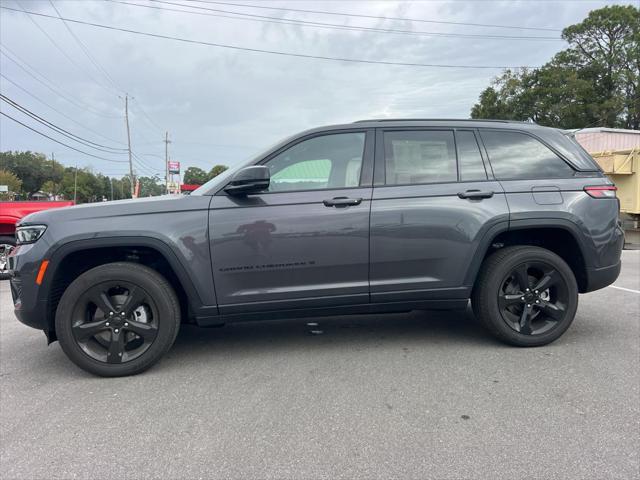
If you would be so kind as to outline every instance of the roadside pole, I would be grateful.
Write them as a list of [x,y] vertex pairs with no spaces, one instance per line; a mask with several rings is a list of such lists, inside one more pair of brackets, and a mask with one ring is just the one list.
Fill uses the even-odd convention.
[[166,171],[165,182],[165,193],[169,195],[169,166],[168,161],[169,163],[168,152],[168,145],[170,142],[168,138],[168,131],[166,131],[165,134],[165,167]]
[[129,168],[131,188],[131,198],[135,198],[135,193],[134,180],[132,159],[131,142],[129,121],[128,112],[128,95],[125,95],[125,115],[127,135],[128,146]]
[[78,203],[77,202],[77,178],[78,168],[76,163],[75,167],[74,182],[74,204]]

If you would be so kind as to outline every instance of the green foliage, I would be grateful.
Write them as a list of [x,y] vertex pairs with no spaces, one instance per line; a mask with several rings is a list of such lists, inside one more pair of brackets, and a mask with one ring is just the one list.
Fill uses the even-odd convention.
[[201,169],[197,167],[190,167],[185,170],[184,177],[184,183],[194,185],[201,185],[225,171],[229,168],[224,165],[215,165],[208,173]]
[[208,175],[208,180],[209,180],[217,176],[222,173],[228,169],[228,167],[224,165],[215,165],[210,171]]
[[152,177],[138,177],[140,184],[140,189],[139,196],[143,197],[150,196],[154,196],[163,195],[165,192],[165,185],[159,185],[160,179],[157,175]]
[[58,183],[62,178],[64,170],[63,166],[56,162],[52,162],[43,154],[31,152],[9,152],[0,152],[0,167],[9,171],[16,175],[22,182],[22,188],[25,193],[30,194],[39,191],[45,181],[50,180]]
[[203,170],[197,167],[190,167],[185,170],[184,175],[184,180],[183,180],[185,184],[198,185],[202,185],[208,181],[208,177],[207,173]]
[[579,128],[591,125],[640,129],[640,7],[615,5],[592,11],[583,22],[563,29],[562,37],[569,43],[569,48],[557,53],[552,60],[539,69],[514,71],[507,70],[482,92],[478,103],[472,107],[471,118],[490,118],[534,121],[539,124],[562,128]]
[[16,175],[9,171],[0,169],[0,185],[6,185],[8,188],[8,192],[0,192],[0,199],[12,197],[16,193],[21,192],[22,182]]

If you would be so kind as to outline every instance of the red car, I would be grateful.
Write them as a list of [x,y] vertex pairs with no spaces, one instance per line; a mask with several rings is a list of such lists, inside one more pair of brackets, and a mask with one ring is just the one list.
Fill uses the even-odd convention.
[[15,248],[16,243],[15,236],[15,225],[19,220],[27,215],[38,211],[74,205],[74,201],[13,201],[9,202],[0,202],[0,278],[5,278],[7,275],[7,257],[11,251]]

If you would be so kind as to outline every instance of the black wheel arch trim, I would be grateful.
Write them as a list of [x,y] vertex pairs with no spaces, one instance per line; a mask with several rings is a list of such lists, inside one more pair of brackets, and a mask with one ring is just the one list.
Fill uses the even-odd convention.
[[560,229],[568,232],[576,240],[585,264],[588,273],[592,266],[589,255],[585,253],[589,250],[583,239],[584,235],[579,226],[573,221],[562,218],[553,218],[545,217],[543,218],[531,218],[511,220],[507,223],[501,222],[490,227],[484,234],[465,276],[465,285],[474,285],[479,272],[480,267],[489,249],[499,234],[509,231],[515,231],[533,228]]
[[[49,259],[49,266],[43,282],[38,291],[38,303],[46,306],[49,311],[49,297],[51,292],[52,282],[58,269],[62,263],[70,254],[95,248],[118,247],[144,247],[154,249],[160,253],[172,269],[186,294],[190,309],[197,316],[201,310],[209,313],[213,309],[217,310],[217,306],[204,305],[196,288],[186,270],[171,247],[165,242],[159,239],[147,236],[118,236],[94,238],[76,239],[60,244],[53,245],[48,251],[45,258]],[[47,323],[51,326],[52,319],[47,317]]]

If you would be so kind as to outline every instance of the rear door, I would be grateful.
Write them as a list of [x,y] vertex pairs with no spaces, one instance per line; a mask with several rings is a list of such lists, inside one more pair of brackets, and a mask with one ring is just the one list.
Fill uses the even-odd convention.
[[271,184],[268,191],[243,197],[226,195],[223,191],[213,197],[210,213],[210,240],[214,279],[221,314],[245,313],[259,311],[360,304],[368,303],[369,217],[372,186],[374,130],[355,130],[326,132],[296,140],[258,163],[270,166]]
[[371,255],[370,279],[371,299],[372,303],[396,301],[468,298],[471,286],[467,273],[485,233],[494,226],[508,221],[508,208],[501,185],[492,176],[479,145],[475,129],[419,128],[377,129],[373,198],[372,196],[370,245]]

